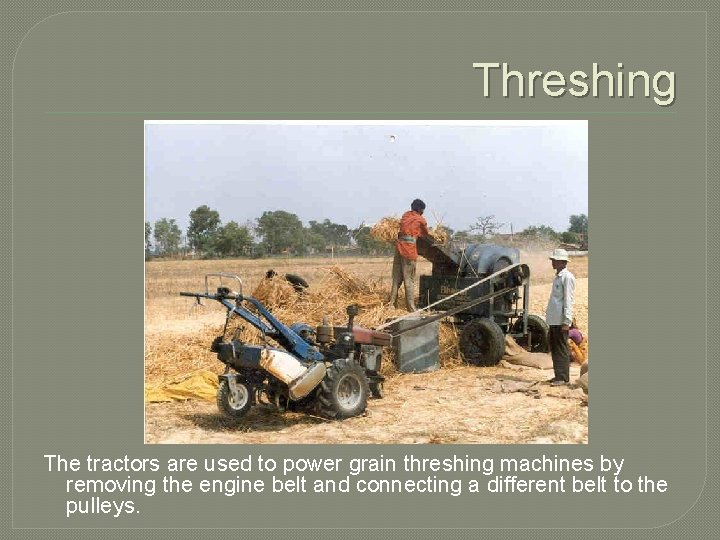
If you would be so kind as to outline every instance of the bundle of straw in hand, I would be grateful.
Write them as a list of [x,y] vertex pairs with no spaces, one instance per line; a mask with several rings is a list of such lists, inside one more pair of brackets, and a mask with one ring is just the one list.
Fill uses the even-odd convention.
[[[388,243],[394,243],[397,239],[400,226],[400,219],[396,217],[384,217],[374,225],[369,234],[376,239]],[[436,243],[445,244],[448,240],[448,235],[447,230],[440,222],[436,226],[428,228]]]
[[378,240],[389,243],[392,243],[396,241],[398,236],[400,225],[400,219],[396,217],[384,217],[373,226],[370,232],[371,236]]

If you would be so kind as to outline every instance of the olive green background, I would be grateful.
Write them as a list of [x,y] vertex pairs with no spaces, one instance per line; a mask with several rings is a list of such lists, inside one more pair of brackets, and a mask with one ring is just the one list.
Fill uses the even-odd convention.
[[[241,13],[53,13],[92,5],[11,7],[3,39],[7,73],[12,69],[12,110],[4,92],[3,126],[4,173],[12,173],[12,186],[3,185],[3,216],[12,227],[12,333],[2,397],[6,417],[3,443],[3,528],[127,527],[166,528],[248,528],[269,530],[207,533],[286,536],[290,529],[348,528],[352,531],[298,531],[297,537],[381,535],[391,537],[475,537],[479,528],[497,529],[488,534],[511,538],[536,534],[526,528],[590,528],[587,536],[706,537],[717,531],[717,356],[716,315],[717,215],[705,206],[717,204],[717,97],[708,116],[708,79],[717,63],[717,15],[689,2],[681,13],[477,12],[488,7],[463,4],[417,5],[416,12],[338,12],[329,3],[317,3],[315,12]],[[477,119],[588,119],[592,273],[593,393],[588,446],[143,446],[143,265],[141,242],[143,216],[143,121],[153,119]],[[45,473],[44,454],[146,457],[263,456],[446,456],[454,453],[482,457],[558,455],[565,457],[625,457],[624,479],[644,474],[671,484],[665,495],[466,495],[462,497],[263,495],[249,497],[161,496],[136,500],[141,512],[131,517],[64,519],[64,475]],[[649,99],[483,98],[478,61],[507,61],[517,70],[589,70],[593,64],[676,71],[676,103],[660,108]],[[105,536],[199,537],[205,533],[119,530],[101,533]],[[15,531],[16,536],[46,538],[49,531]],[[577,536],[577,531],[546,531],[537,537]],[[402,530],[440,528],[446,532]]]

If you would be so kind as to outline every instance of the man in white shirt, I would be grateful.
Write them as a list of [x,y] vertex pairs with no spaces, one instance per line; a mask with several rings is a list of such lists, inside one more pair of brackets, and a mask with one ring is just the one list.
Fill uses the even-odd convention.
[[569,329],[573,319],[573,309],[575,282],[575,277],[566,268],[569,261],[568,252],[563,249],[556,249],[550,258],[553,268],[556,272],[546,311],[546,321],[549,326],[549,341],[555,376],[549,382],[554,386],[560,386],[569,383],[569,368],[570,358],[567,341]]

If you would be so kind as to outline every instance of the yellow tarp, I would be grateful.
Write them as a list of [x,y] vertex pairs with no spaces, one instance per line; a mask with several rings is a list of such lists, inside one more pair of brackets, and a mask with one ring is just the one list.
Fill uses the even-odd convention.
[[218,378],[217,374],[207,370],[199,370],[188,374],[184,374],[170,381],[164,382],[158,385],[146,385],[145,390],[145,403],[158,402],[162,402],[179,401],[191,399],[200,399],[213,402],[216,398],[218,383]]

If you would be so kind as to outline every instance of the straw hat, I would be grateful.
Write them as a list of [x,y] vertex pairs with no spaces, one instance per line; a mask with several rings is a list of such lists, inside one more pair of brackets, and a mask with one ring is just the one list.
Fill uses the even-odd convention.
[[569,261],[569,259],[568,252],[564,249],[555,249],[552,254],[549,258],[552,260],[567,261],[565,262]]

